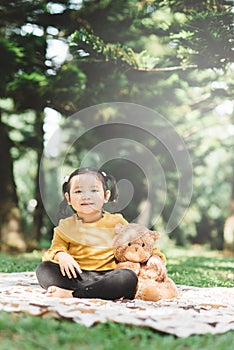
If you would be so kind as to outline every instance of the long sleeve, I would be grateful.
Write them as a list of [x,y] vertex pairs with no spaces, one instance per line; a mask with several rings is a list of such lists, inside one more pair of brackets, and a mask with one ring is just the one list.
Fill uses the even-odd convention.
[[68,244],[70,243],[63,239],[59,233],[59,231],[56,227],[54,230],[54,234],[51,246],[44,254],[42,258],[43,261],[53,261],[55,257],[55,255],[59,252],[68,252]]
[[81,269],[88,270],[105,270],[114,269],[116,265],[113,252],[112,244],[115,231],[115,225],[118,223],[126,224],[127,222],[122,216],[121,214],[115,214],[105,213],[102,219],[93,223],[85,223],[78,219],[76,215],[60,220],[59,225],[54,230],[54,235],[49,249],[44,254],[42,258],[43,261],[52,261],[57,262],[55,259],[55,255],[59,252],[65,252],[71,255],[80,265]]

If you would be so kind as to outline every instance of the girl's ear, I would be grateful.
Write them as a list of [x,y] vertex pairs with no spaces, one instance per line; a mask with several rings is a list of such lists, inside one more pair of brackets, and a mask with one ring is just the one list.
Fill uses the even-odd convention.
[[111,195],[111,191],[109,190],[108,189],[105,193],[104,203],[107,203],[109,200]]
[[64,195],[67,201],[67,202],[69,206],[71,204],[70,199],[69,193],[67,191]]

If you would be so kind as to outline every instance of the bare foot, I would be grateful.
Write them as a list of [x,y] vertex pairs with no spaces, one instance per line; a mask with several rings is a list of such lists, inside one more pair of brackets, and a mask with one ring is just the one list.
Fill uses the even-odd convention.
[[49,286],[47,290],[46,296],[50,297],[61,298],[71,298],[73,297],[72,293],[73,291],[71,290],[63,289],[59,287],[55,286]]

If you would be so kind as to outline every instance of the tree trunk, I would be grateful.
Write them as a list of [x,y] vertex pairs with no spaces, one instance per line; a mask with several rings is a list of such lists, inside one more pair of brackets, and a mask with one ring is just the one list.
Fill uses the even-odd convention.
[[37,136],[37,150],[36,148],[37,156],[37,173],[35,181],[35,193],[34,198],[36,199],[37,203],[35,210],[33,214],[33,224],[31,229],[30,240],[30,245],[32,248],[35,247],[40,240],[41,238],[41,234],[43,223],[43,205],[41,197],[41,190],[42,192],[44,187],[42,183],[42,185],[40,189],[39,178],[40,162],[41,162],[44,146],[43,147],[44,137],[44,133],[43,129],[44,121],[44,113],[42,112],[38,112],[35,127],[35,132]]
[[22,252],[26,250],[26,245],[25,238],[23,232],[23,228],[21,214],[19,209],[15,181],[14,183],[13,166],[13,162],[10,151],[12,145],[10,140],[8,136],[8,132],[7,127],[1,120],[1,114],[0,116],[0,138],[1,142],[0,151],[0,239],[1,245],[0,250],[6,252]]
[[224,249],[234,254],[234,163],[233,165],[232,185],[231,199],[229,209],[229,214],[225,222],[224,227]]

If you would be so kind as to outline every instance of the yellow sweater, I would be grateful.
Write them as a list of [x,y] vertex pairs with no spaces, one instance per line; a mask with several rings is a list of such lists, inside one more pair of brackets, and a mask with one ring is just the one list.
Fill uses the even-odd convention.
[[[114,269],[116,265],[115,259],[113,253],[112,243],[115,232],[114,230],[116,223],[127,224],[127,222],[121,214],[113,214],[105,212],[103,216],[99,221],[92,223],[85,223],[78,219],[76,214],[60,221],[58,226],[54,230],[54,234],[51,246],[44,254],[42,260],[45,261],[51,261],[58,262],[53,259],[58,252],[65,252],[70,254],[79,264],[82,270],[94,270],[98,271]],[[157,249],[153,252],[158,255],[165,261],[164,255]]]

